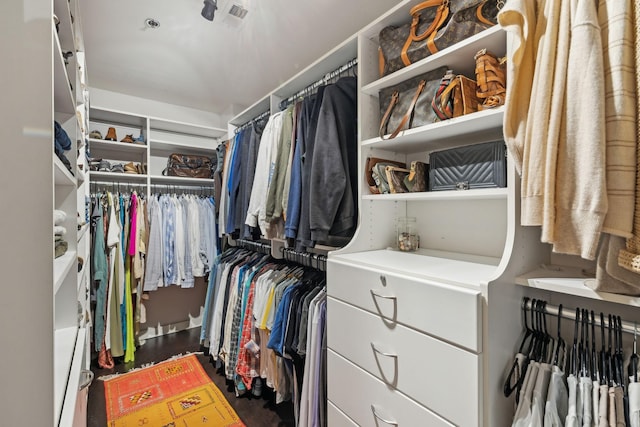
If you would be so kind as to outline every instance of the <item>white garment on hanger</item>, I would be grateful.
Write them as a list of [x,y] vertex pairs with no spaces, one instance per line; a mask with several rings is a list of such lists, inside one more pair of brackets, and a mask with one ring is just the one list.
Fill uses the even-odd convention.
[[583,403],[579,402],[578,381],[576,377],[572,374],[567,378],[569,392],[568,411],[565,423],[565,427],[582,427],[582,404]]
[[551,365],[547,363],[540,363],[532,395],[531,418],[530,427],[543,427],[546,402],[551,375]]
[[593,409],[592,411],[593,395],[592,390],[593,386],[593,382],[590,377],[580,377],[579,384],[579,399],[582,403],[583,407],[582,416],[582,427],[593,427]]
[[629,400],[629,411],[630,427],[640,427],[640,383],[630,382],[628,386]]
[[608,415],[609,388],[607,384],[600,385],[599,409],[598,412],[599,416],[598,423],[598,427],[609,427],[608,419]]
[[563,427],[568,413],[568,403],[569,397],[566,383],[564,373],[559,367],[554,365],[552,368],[552,372],[546,401],[544,417],[544,427]]
[[519,402],[513,422],[512,427],[529,427],[531,424],[532,415],[531,408],[533,391],[535,384],[537,375],[539,368],[539,362],[530,362],[528,366],[520,393]]

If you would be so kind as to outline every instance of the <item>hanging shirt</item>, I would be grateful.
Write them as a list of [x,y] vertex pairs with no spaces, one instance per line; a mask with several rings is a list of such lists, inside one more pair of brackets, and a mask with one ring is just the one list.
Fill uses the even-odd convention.
[[583,407],[582,425],[592,427],[593,418],[592,401],[593,403],[592,391],[593,383],[590,377],[580,377],[579,384],[579,391]]
[[564,377],[564,373],[559,367],[554,365],[552,368],[552,372],[546,402],[544,416],[544,427],[563,427],[566,420],[568,409],[568,401],[569,397],[566,382]]
[[531,427],[543,427],[544,419],[545,407],[551,375],[551,365],[546,363],[540,363],[536,380],[532,395],[532,402],[531,411],[532,415],[531,420]]
[[152,291],[164,286],[164,258],[163,249],[164,245],[163,232],[163,224],[162,211],[157,197],[152,197],[149,201],[147,207],[149,219],[149,247],[147,252],[145,277],[143,291]]
[[599,407],[598,416],[599,414],[598,427],[608,427],[609,425],[608,419],[609,415],[608,405],[609,399],[609,388],[607,384],[605,384],[600,386]]
[[94,234],[95,238],[94,249],[92,256],[94,270],[93,273],[93,279],[96,289],[97,287],[96,296],[95,320],[94,333],[94,349],[99,352],[103,343],[105,335],[106,307],[107,279],[107,263],[105,251],[105,241],[103,217],[103,210],[99,198],[92,213],[92,225],[94,228]]
[[582,405],[579,401],[578,382],[577,378],[572,374],[567,378],[569,391],[568,410],[567,417],[565,423],[565,427],[582,427]]
[[628,386],[629,402],[629,411],[630,427],[640,427],[640,383],[630,382]]

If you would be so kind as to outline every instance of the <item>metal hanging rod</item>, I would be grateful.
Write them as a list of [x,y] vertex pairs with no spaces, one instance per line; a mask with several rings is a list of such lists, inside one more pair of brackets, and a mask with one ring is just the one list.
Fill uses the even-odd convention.
[[236,128],[235,131],[236,134],[240,132],[242,130],[248,127],[252,124],[257,122],[265,118],[270,116],[270,110],[267,110],[252,119],[241,125]]
[[307,95],[311,93],[320,86],[327,83],[334,78],[339,76],[346,71],[352,68],[358,64],[357,58],[354,58],[343,65],[337,69],[328,73],[322,78],[306,87],[301,90],[295,94],[291,96],[280,102],[280,109],[283,110],[287,106],[296,100]]
[[[633,335],[636,330],[637,332],[637,326],[634,322],[622,321],[622,331]],[[564,318],[575,321],[576,319],[575,308],[571,309],[563,306],[562,311],[562,318]],[[548,304],[545,305],[544,313],[558,317],[559,313],[559,307]],[[523,307],[525,310],[532,311],[533,307],[532,308],[533,301],[527,298],[523,300]],[[595,317],[595,326],[600,326],[601,324],[598,314]],[[608,327],[607,315],[605,318],[604,326]]]
[[267,243],[260,242],[247,240],[243,239],[236,240],[237,246],[257,252],[269,255],[271,252],[271,245]]

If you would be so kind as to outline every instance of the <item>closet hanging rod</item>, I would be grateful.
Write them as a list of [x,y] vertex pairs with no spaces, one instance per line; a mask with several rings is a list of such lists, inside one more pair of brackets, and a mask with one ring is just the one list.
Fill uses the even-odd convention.
[[270,116],[270,110],[267,110],[252,119],[241,125],[236,128],[235,131],[236,134],[241,131],[241,130],[246,128],[252,124],[261,120],[269,116]]
[[340,75],[346,71],[352,68],[358,64],[357,58],[354,58],[343,65],[337,69],[328,73],[322,78],[315,82],[311,84],[289,97],[280,102],[280,109],[283,110],[287,106],[299,98],[302,97],[316,89],[320,86],[327,83],[334,78]]
[[142,182],[125,182],[117,181],[113,180],[115,181],[92,181],[89,183],[93,186],[117,186],[119,185],[125,187],[134,187],[132,186],[146,187],[146,183]]
[[[627,333],[632,334],[637,330],[637,325],[632,322],[622,321],[622,330]],[[571,309],[563,306],[562,313],[562,318],[564,318],[575,321],[576,320],[575,309]],[[548,304],[545,304],[545,308],[544,313],[558,317],[559,309],[560,307]],[[532,300],[528,299],[523,302],[524,306],[523,307],[525,310],[532,311]],[[595,326],[600,326],[599,316],[595,316]],[[608,323],[605,319],[605,327],[608,327]]]

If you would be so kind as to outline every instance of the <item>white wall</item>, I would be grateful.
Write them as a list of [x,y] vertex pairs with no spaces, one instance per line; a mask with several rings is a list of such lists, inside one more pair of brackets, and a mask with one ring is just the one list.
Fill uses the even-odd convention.
[[102,108],[118,110],[134,114],[162,119],[178,121],[199,125],[226,128],[228,122],[232,116],[231,114],[217,114],[210,112],[138,97],[91,87],[90,92],[91,105]]

